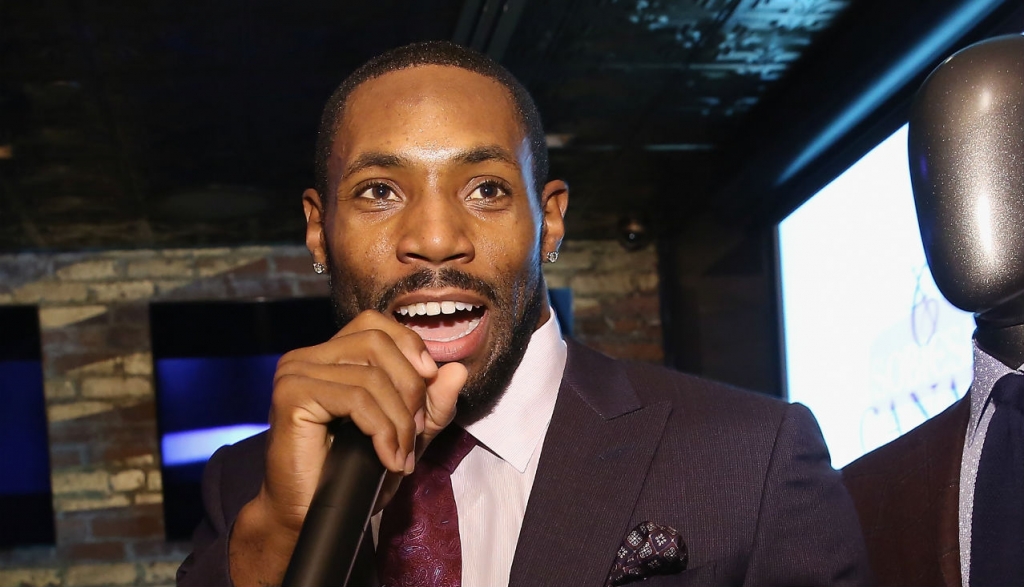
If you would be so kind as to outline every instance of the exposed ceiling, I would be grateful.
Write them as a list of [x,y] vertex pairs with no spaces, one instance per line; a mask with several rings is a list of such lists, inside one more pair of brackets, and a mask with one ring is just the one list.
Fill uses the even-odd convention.
[[[0,0],[0,251],[118,247],[155,247],[302,242],[301,191],[311,183],[313,146],[320,109],[333,88],[357,65],[387,48],[415,40],[451,39],[487,52],[507,65],[535,95],[549,135],[553,173],[570,181],[569,238],[612,238],[621,219],[634,216],[662,230],[706,213],[770,218],[799,198],[823,171],[812,162],[849,158],[854,138],[887,120],[879,113],[893,108],[952,47],[1011,22],[1021,13],[1019,0],[673,0],[375,0],[371,1],[245,0],[114,2],[95,0]],[[852,104],[915,50],[920,54],[859,115],[847,115]],[[847,122],[834,137],[822,134]]]

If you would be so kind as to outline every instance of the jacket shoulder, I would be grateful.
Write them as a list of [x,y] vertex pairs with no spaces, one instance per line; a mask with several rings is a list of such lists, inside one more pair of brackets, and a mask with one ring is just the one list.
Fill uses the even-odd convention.
[[732,421],[745,425],[752,420],[761,421],[770,420],[778,422],[793,405],[780,398],[674,370],[663,366],[626,361],[621,361],[638,396],[643,404],[669,401],[674,407],[692,413],[695,409],[703,416],[724,422]]
[[266,431],[233,444],[221,447],[211,458],[204,473],[203,490],[205,500],[215,499],[220,503],[224,516],[226,526],[230,527],[241,508],[258,494],[265,472],[264,456],[266,443]]
[[848,483],[861,478],[883,477],[894,482],[913,475],[922,464],[933,464],[936,459],[955,460],[958,470],[969,416],[969,396],[965,396],[946,409],[909,432],[857,459],[843,468],[843,474]]

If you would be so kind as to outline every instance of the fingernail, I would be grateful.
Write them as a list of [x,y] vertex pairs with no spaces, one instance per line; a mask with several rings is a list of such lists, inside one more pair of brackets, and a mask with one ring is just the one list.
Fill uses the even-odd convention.
[[409,453],[406,458],[404,470],[405,474],[408,475],[412,473],[414,469],[415,464],[414,453]]
[[414,420],[416,427],[416,431],[417,435],[422,434],[425,429],[425,410],[421,407],[414,416]]

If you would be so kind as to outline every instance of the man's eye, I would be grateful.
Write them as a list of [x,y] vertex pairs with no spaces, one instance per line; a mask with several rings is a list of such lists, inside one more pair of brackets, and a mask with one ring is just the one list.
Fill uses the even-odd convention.
[[486,200],[495,198],[501,196],[506,195],[506,191],[502,187],[495,183],[491,182],[480,184],[467,198],[469,200]]
[[399,199],[392,188],[385,184],[375,184],[368,187],[360,193],[358,197],[376,200],[384,200],[395,201]]

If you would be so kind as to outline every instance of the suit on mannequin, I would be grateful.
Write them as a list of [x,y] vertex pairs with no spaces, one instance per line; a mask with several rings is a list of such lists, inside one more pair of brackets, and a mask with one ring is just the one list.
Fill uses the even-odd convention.
[[881,585],[980,585],[971,578],[972,560],[986,555],[971,552],[976,483],[986,431],[994,410],[989,397],[997,380],[1020,370],[1024,362],[1024,36],[1008,35],[979,42],[956,53],[933,71],[917,94],[911,111],[909,141],[910,168],[923,244],[937,287],[954,306],[975,313],[975,379],[968,394],[954,405],[906,435],[848,465],[842,473],[859,512],[874,570]]

